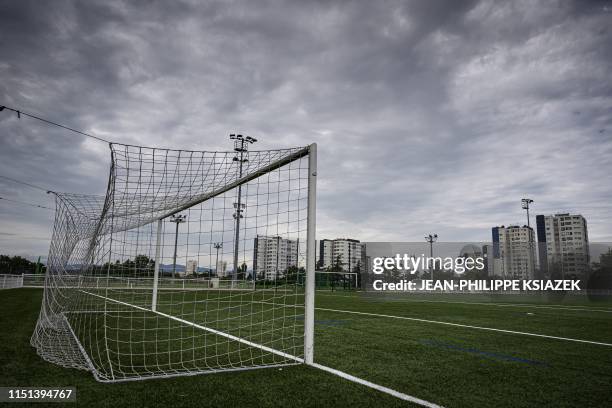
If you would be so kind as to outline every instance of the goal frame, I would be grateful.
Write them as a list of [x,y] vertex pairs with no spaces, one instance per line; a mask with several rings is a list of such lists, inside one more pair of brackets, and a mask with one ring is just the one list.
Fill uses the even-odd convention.
[[311,366],[314,362],[314,320],[316,253],[316,191],[317,169],[317,144],[313,143],[290,156],[262,168],[259,172],[248,175],[209,194],[205,197],[191,202],[158,218],[157,223],[155,261],[153,283],[151,311],[157,312],[157,298],[159,290],[159,280],[162,232],[162,224],[165,219],[241,185],[266,173],[272,171],[304,156],[308,155],[308,186],[307,209],[307,233],[306,260],[304,294],[305,303],[304,322],[304,355],[303,362]]
[[315,289],[316,237],[316,194],[317,160],[317,145],[312,143],[309,147],[308,180],[307,240],[306,267],[305,302],[304,339],[304,363],[311,366],[314,362],[314,317]]
[[[114,213],[116,179],[128,184],[127,177],[121,179],[116,169],[130,169],[116,164],[115,149],[111,142],[111,168],[106,196],[55,193],[57,206],[50,257],[54,267],[45,277],[43,301],[38,321],[30,342],[42,358],[57,365],[90,371],[97,381],[109,383],[274,367],[296,364],[314,365],[314,331],[315,269],[317,145],[313,143],[306,147],[256,152],[263,154],[283,152],[238,178],[233,178],[225,184],[212,184],[212,188],[199,194],[185,195],[174,207],[162,203],[146,223],[120,224],[116,231],[113,224],[115,217],[132,216],[135,210],[119,208],[119,213]],[[302,337],[288,353],[284,346],[242,335],[231,330],[199,322],[167,310],[163,264],[164,254],[164,226],[170,217],[216,198],[252,182],[258,183],[258,178],[277,171],[296,171],[295,167],[283,168],[299,160],[301,192],[307,184],[307,191],[298,199],[306,202],[305,216],[301,206],[301,234],[306,234],[306,246],[300,250],[301,265],[299,274],[306,278],[299,292],[300,301],[294,305],[305,313],[292,316],[304,324],[295,325],[295,338]],[[145,372],[125,371],[117,358],[111,358],[109,352],[120,355],[116,348],[110,349],[107,329],[119,330],[119,318],[111,317],[115,326],[107,326],[107,314],[116,310],[117,305],[167,318],[176,323],[203,330],[272,355],[280,356],[283,360],[243,365],[230,362],[220,366],[197,366],[176,370],[170,363],[160,363],[169,367],[151,371],[144,365]],[[133,288],[147,293],[140,300],[111,296],[114,286],[95,286],[95,292],[84,283],[89,275],[110,278],[115,233],[119,233],[145,227],[151,232],[143,232],[148,239],[148,253],[152,262],[148,287]],[[87,300],[91,307],[82,311],[69,309],[71,304],[54,303],[54,296],[63,296],[63,290],[75,291],[75,305],[82,293],[95,300]],[[71,313],[101,313],[100,317],[87,317],[73,325]],[[93,333],[82,342],[81,333],[90,324],[96,324]],[[129,160],[127,149],[156,149],[129,145],[118,145],[126,150],[121,159]],[[217,154],[213,152],[186,151],[192,154]],[[125,241],[118,254],[129,253],[131,246],[124,253]],[[168,152],[184,152],[179,150],[157,149]],[[252,288],[246,292],[256,291],[255,277]],[[120,374],[113,373],[116,363]],[[124,235],[115,241],[127,240]],[[148,330],[160,330],[157,325]],[[70,261],[73,254],[78,261]],[[108,237],[101,243],[99,237]],[[281,301],[276,307],[285,307]],[[98,355],[91,355],[92,350],[97,351]],[[225,156],[231,152],[218,152]],[[176,241],[174,260],[176,266]]]

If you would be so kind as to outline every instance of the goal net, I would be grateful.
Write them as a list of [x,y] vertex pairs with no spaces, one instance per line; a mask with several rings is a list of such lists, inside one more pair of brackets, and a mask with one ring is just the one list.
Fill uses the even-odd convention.
[[110,144],[111,166],[106,196],[56,193],[56,214],[49,254],[42,307],[31,342],[41,357],[52,363],[91,371],[97,380],[108,382],[247,369],[312,362],[312,330],[314,323],[314,208],[316,164],[316,145],[282,150],[248,151],[242,142],[233,152],[185,151]]

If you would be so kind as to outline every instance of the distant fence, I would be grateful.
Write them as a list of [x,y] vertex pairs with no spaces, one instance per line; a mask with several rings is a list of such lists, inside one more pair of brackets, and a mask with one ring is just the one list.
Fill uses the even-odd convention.
[[[292,283],[276,282],[264,280],[253,281],[225,279],[212,277],[186,278],[177,278],[159,277],[158,282],[158,289],[191,289],[195,290],[208,289],[249,290],[283,290]],[[114,289],[124,288],[131,289],[153,289],[153,277],[91,276],[76,274],[62,274],[54,276],[56,286],[67,288]],[[353,290],[358,289],[358,282],[357,273],[316,271],[315,278],[315,286],[317,290]],[[15,288],[19,287],[34,288],[44,288],[46,274],[8,274],[0,276],[0,288]],[[300,275],[294,284],[303,285],[304,276]]]
[[[57,275],[55,284],[59,286],[68,288],[73,287],[83,288],[102,289],[108,288],[117,289],[123,288],[134,289],[153,289],[153,277],[118,277],[74,275],[65,274],[63,275]],[[254,289],[254,281],[225,280],[217,278],[199,278],[191,279],[169,278],[158,278],[158,289],[217,289],[240,290],[250,290]],[[9,276],[18,277],[21,281],[21,285],[12,287],[19,287],[42,288],[45,284],[45,275],[24,274],[22,275],[4,275]]]
[[[178,290],[182,289],[189,290],[217,289],[228,290],[286,290],[286,284],[262,281],[222,279],[213,277],[199,278],[171,278],[159,277],[158,282],[158,290]],[[153,290],[153,277],[90,276],[73,274],[63,274],[54,276],[56,286],[66,288],[113,289],[144,289]],[[0,275],[0,288],[14,288],[18,287],[33,288],[44,288],[46,275],[42,274],[24,274],[18,275]],[[3,276],[6,276],[6,284],[4,284]]]
[[45,279],[45,275],[43,274],[23,274],[23,286],[26,287],[44,287]]

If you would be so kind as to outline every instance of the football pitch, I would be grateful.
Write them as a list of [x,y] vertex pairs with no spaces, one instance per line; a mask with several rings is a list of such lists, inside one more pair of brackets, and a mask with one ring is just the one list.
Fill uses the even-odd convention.
[[[612,388],[612,302],[590,303],[584,300],[552,299],[517,296],[493,297],[482,295],[412,295],[380,296],[351,292],[320,291],[316,295],[315,336],[315,362],[405,394],[446,407],[520,407],[543,406],[570,407],[608,407]],[[90,406],[281,406],[417,406],[386,394],[303,364],[276,368],[108,384],[97,382],[89,372],[55,366],[41,359],[29,344],[42,299],[42,289],[24,288],[0,291],[0,386],[76,386],[78,404]],[[298,306],[288,305],[289,313],[274,319],[299,316]],[[236,356],[244,360],[244,353],[254,356],[247,346],[235,350]],[[293,354],[295,343],[272,345]],[[240,335],[237,326],[217,327],[221,331]],[[160,311],[169,315],[181,315],[179,310],[164,310],[162,297]],[[262,305],[262,325],[272,323]],[[219,353],[231,356],[235,346],[228,343],[229,352]],[[187,330],[183,325],[174,325],[171,330]],[[147,349],[137,353],[146,359]],[[117,308],[117,320],[121,317],[122,308]],[[233,322],[225,316],[218,321]],[[190,325],[189,333],[199,328]],[[293,339],[288,333],[281,338]],[[208,327],[211,322],[200,322]]]

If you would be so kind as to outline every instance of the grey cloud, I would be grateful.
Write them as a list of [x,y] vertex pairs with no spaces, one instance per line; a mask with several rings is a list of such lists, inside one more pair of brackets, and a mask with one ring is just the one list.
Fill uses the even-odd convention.
[[[43,9],[37,1],[4,2],[0,16],[0,101],[116,141],[164,147],[212,150],[228,149],[227,133],[239,131],[259,137],[261,149],[320,143],[319,230],[322,237],[355,235],[362,240],[422,239],[422,234],[434,229],[446,240],[490,240],[490,226],[524,220],[518,201],[524,193],[535,198],[534,212],[569,210],[583,213],[589,221],[591,238],[611,239],[612,213],[604,204],[612,198],[606,180],[612,169],[611,150],[612,66],[610,2],[385,1],[381,2],[249,2],[228,5],[224,2],[75,2],[65,0]],[[1,112],[0,117],[0,173],[58,190],[103,194],[109,158],[107,146]],[[27,224],[28,236],[50,231],[49,220],[36,209],[1,207],[2,232]],[[47,198],[25,188],[0,182],[0,191],[43,204]],[[11,250],[28,251],[28,242],[18,242]]]

